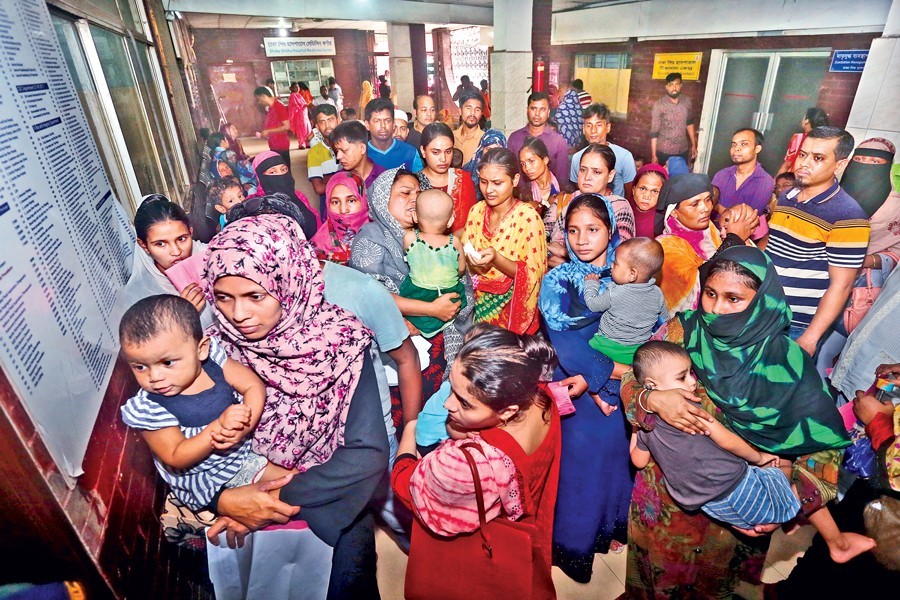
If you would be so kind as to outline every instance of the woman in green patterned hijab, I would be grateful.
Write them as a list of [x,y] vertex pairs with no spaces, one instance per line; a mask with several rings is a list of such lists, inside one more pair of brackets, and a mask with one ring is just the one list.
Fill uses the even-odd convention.
[[736,246],[721,252],[700,268],[701,296],[700,308],[678,315],[684,330],[684,344],[697,368],[697,375],[716,406],[723,412],[729,427],[750,443],[765,451],[792,457],[849,446],[850,442],[834,401],[808,355],[787,334],[791,312],[774,268],[766,255],[754,247]]

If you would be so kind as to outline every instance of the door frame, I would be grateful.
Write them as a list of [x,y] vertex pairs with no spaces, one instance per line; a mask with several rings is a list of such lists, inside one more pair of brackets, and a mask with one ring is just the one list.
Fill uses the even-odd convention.
[[744,50],[712,49],[711,53],[702,110],[699,122],[698,141],[698,155],[694,167],[696,172],[706,173],[709,166],[712,138],[717,122],[718,110],[728,59],[732,57],[770,57],[769,63],[761,96],[761,104],[750,126],[763,132],[772,117],[771,105],[773,101],[771,97],[782,57],[826,57],[831,55],[831,48],[805,48],[801,49]]

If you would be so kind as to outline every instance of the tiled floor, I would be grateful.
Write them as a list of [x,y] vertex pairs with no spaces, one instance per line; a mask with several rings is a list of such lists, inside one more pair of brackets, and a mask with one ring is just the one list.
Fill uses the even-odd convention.
[[[571,580],[557,568],[553,567],[553,576],[558,598],[562,600],[613,600],[624,592],[626,552],[619,554],[596,554],[594,562],[594,574],[590,583],[582,585]],[[773,536],[763,576],[763,582],[771,583],[784,579],[794,567],[798,558],[810,544],[815,531],[809,526],[805,526],[789,537],[778,530]],[[376,547],[378,555],[378,579],[382,600],[402,600],[404,575],[407,562],[407,558],[390,537],[380,529],[376,531]],[[743,597],[749,600],[761,597],[761,590],[745,585],[740,591]]]

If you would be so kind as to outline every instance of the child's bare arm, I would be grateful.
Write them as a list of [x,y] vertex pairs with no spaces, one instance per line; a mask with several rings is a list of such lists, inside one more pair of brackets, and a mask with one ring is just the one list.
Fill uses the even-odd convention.
[[158,430],[145,430],[141,432],[143,437],[159,460],[168,466],[177,469],[188,469],[209,457],[213,451],[211,432],[219,427],[217,419],[194,437],[186,438],[179,427],[175,426],[163,428]]
[[223,366],[223,374],[227,383],[243,396],[243,402],[250,410],[250,420],[242,429],[243,433],[242,437],[254,430],[260,419],[266,397],[266,387],[262,380],[250,369],[238,362],[227,358]]
[[736,434],[727,429],[726,427],[717,421],[713,421],[707,425],[710,432],[710,438],[719,446],[724,449],[754,465],[761,465],[769,463],[775,458],[774,455],[763,453],[754,448]]
[[466,270],[466,262],[465,255],[462,242],[461,242],[459,237],[453,236],[453,242],[454,246],[458,253],[458,273],[461,278],[464,275]]
[[415,236],[415,231],[406,231],[403,238],[403,245],[404,253],[410,247],[415,240],[416,234]]
[[643,450],[637,448],[637,433],[632,433],[630,444],[630,454],[632,462],[636,468],[641,469],[645,468],[651,459],[651,455],[649,451]]

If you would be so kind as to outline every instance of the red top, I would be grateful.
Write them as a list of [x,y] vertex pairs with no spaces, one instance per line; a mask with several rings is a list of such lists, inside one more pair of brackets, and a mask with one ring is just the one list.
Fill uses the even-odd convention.
[[[451,176],[450,181],[447,186],[437,186],[434,188],[446,192],[452,197],[454,206],[454,220],[451,226],[450,231],[456,231],[465,228],[466,223],[470,209],[474,206],[477,201],[474,185],[470,174],[466,171],[462,169],[452,169],[450,172]],[[450,189],[449,183],[452,183],[452,189]]]
[[[284,122],[289,121],[289,115],[288,110],[277,98],[270,107],[266,115],[264,125],[264,129],[271,129],[284,126]],[[287,132],[272,133],[268,137],[268,141],[269,149],[273,151],[284,151],[290,149],[290,141]]]
[[[481,476],[488,521],[501,516],[508,518],[511,511],[519,522],[534,523],[542,535],[541,544],[548,568],[552,560],[552,539],[554,512],[557,496],[561,447],[560,420],[557,408],[551,399],[551,420],[547,435],[535,451],[528,456],[511,435],[498,427],[481,432],[482,441],[475,440],[486,452],[471,452]],[[451,535],[475,530],[479,527],[474,488],[470,469],[458,447],[473,440],[448,440],[420,461],[406,455],[395,463],[392,475],[392,486],[398,498],[415,513],[421,524],[439,535]],[[511,459],[512,464],[508,474],[506,467]]]

